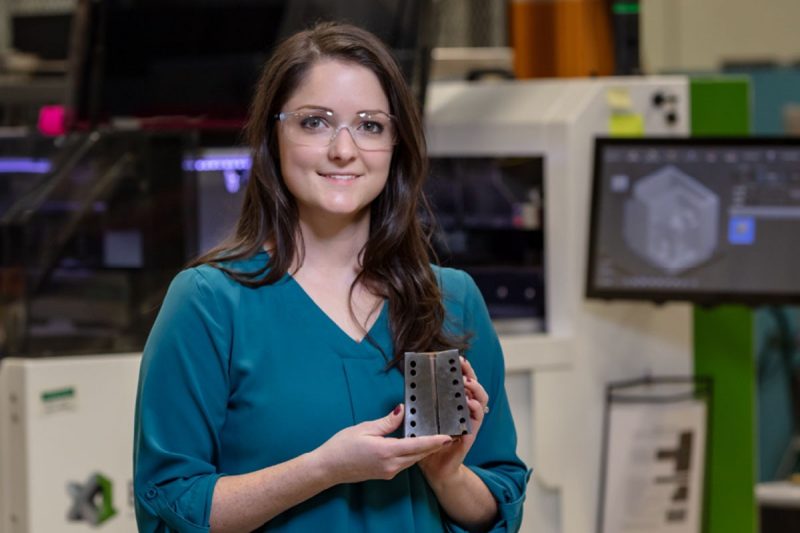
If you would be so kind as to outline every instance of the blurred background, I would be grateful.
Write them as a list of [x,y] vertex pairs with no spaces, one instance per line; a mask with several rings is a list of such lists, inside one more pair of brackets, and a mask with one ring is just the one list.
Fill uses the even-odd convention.
[[[169,281],[189,260],[218,243],[234,228],[251,161],[240,135],[256,76],[278,40],[318,20],[344,20],[372,30],[392,48],[423,111],[432,166],[426,190],[436,210],[436,250],[442,262],[470,272],[484,295],[506,355],[507,387],[517,428],[519,453],[533,468],[522,531],[542,533],[709,532],[776,533],[800,530],[800,312],[800,31],[800,3],[795,0],[292,0],[0,0],[0,532],[135,531],[130,481],[133,405],[140,353]],[[632,384],[642,389],[621,399],[613,391]],[[673,380],[689,387],[676,395]]]

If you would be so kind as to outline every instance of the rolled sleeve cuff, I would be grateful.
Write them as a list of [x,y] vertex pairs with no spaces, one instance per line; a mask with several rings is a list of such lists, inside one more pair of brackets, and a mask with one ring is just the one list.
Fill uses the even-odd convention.
[[[194,481],[189,488],[183,487],[174,487],[170,484],[160,487],[152,483],[148,484],[142,489],[137,492],[137,521],[140,532],[164,531],[163,526],[167,526],[166,531],[181,533],[208,533],[210,528],[209,520],[214,487],[221,474],[213,474]],[[180,495],[176,497],[172,494],[174,490],[181,491]]]
[[[523,511],[523,504],[525,500],[525,489],[533,470],[526,470],[524,474],[524,483],[521,489],[513,490],[509,487],[509,479],[499,475],[487,469],[468,465],[469,469],[473,471],[485,484],[498,503],[498,520],[489,531],[494,533],[507,532],[517,532],[521,526]],[[466,531],[450,521],[447,525],[447,530],[453,533],[469,533]]]

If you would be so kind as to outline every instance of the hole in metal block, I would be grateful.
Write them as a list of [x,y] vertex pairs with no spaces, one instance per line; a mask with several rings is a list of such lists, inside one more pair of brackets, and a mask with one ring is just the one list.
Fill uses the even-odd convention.
[[455,365],[455,359],[450,359],[449,362],[449,364],[453,365],[454,363]]
[[415,437],[417,436],[413,433],[412,433],[408,436],[412,438]]
[[458,405],[457,408],[457,410],[461,411],[462,409],[463,411],[463,405]]
[[416,397],[415,395],[411,395],[410,397],[410,401],[414,402],[415,400],[416,402]]
[[416,408],[411,408],[410,411],[411,415],[416,414]]
[[452,383],[454,386],[459,384],[459,381],[455,379],[454,379]]
[[468,431],[467,430],[463,430],[462,433],[462,435],[467,435],[468,433]]
[[410,383],[410,388],[414,389],[415,387],[416,389],[416,384],[417,383],[414,382]]
[[416,421],[411,421],[410,424],[411,427],[415,427],[416,425]]
[[410,372],[411,377],[416,375],[416,370],[412,369]]
[[452,372],[456,372],[456,367],[451,367],[450,370]]
[[412,368],[416,367],[416,361],[412,361],[411,360],[410,365]]
[[455,398],[459,398],[461,397],[461,393],[460,392],[456,392],[455,394]]

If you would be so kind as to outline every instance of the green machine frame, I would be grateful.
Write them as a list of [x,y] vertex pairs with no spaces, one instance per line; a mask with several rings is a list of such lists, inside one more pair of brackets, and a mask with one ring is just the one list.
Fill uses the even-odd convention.
[[[710,435],[705,502],[705,533],[758,533],[758,517],[755,496],[756,472],[756,387],[757,379],[754,352],[754,311],[749,307],[727,305],[708,309],[696,307],[694,311],[694,374],[713,377],[714,396],[710,418]],[[690,80],[691,132],[692,136],[741,136],[751,134],[751,102],[750,85],[747,78],[725,76],[721,77],[697,77]]]

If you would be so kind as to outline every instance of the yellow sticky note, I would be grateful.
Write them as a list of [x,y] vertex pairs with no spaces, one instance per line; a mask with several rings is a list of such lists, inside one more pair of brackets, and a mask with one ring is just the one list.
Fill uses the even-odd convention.
[[609,121],[609,133],[611,136],[626,137],[639,137],[644,135],[644,119],[641,114],[631,113],[625,113],[623,114],[611,114]]
[[629,91],[623,88],[609,88],[606,93],[606,99],[608,104],[612,111],[628,111],[632,110],[633,106]]

